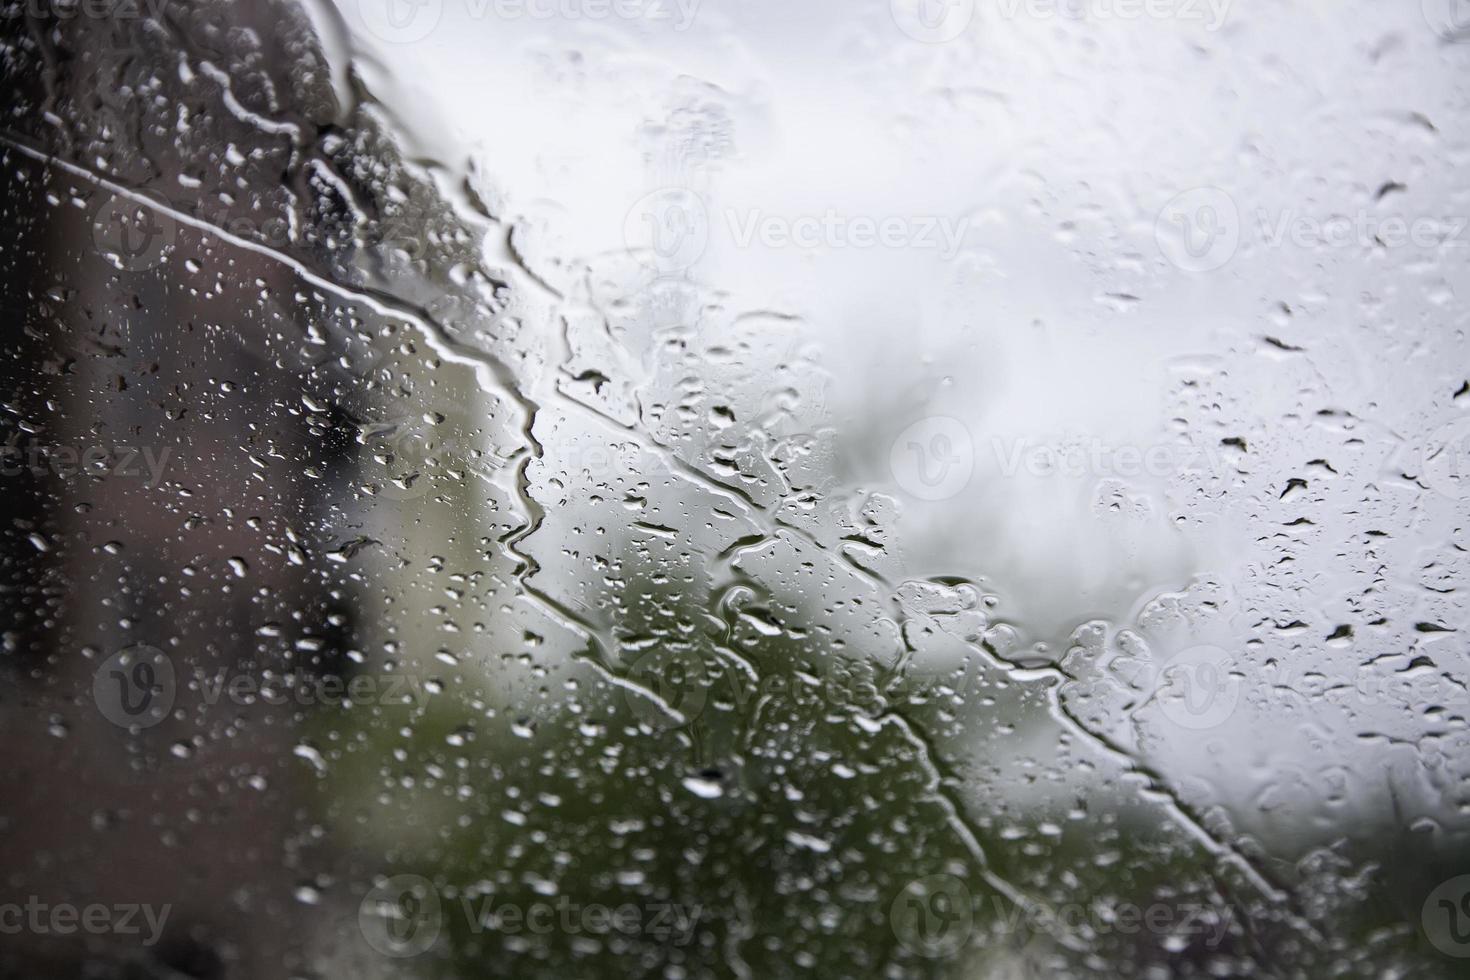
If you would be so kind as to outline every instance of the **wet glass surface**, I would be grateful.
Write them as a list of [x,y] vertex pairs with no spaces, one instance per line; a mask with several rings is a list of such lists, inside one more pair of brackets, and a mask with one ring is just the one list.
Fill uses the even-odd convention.
[[1457,977],[1470,961],[1470,615],[1460,591],[1469,572],[1470,7],[1460,1],[1234,3],[1229,0],[416,0],[4,2],[0,142],[0,294],[4,307],[0,706],[0,975],[110,977]]

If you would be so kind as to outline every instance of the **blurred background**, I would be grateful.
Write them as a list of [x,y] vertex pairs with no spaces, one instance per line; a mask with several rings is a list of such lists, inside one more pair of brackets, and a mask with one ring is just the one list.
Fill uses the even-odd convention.
[[0,705],[0,975],[110,977],[1455,977],[1470,957],[1470,739],[1466,726],[1470,378],[1464,297],[1470,262],[1470,7],[1456,0],[1387,4],[1205,0],[926,0],[788,5],[752,0],[4,1],[0,149],[0,292],[4,305]]

